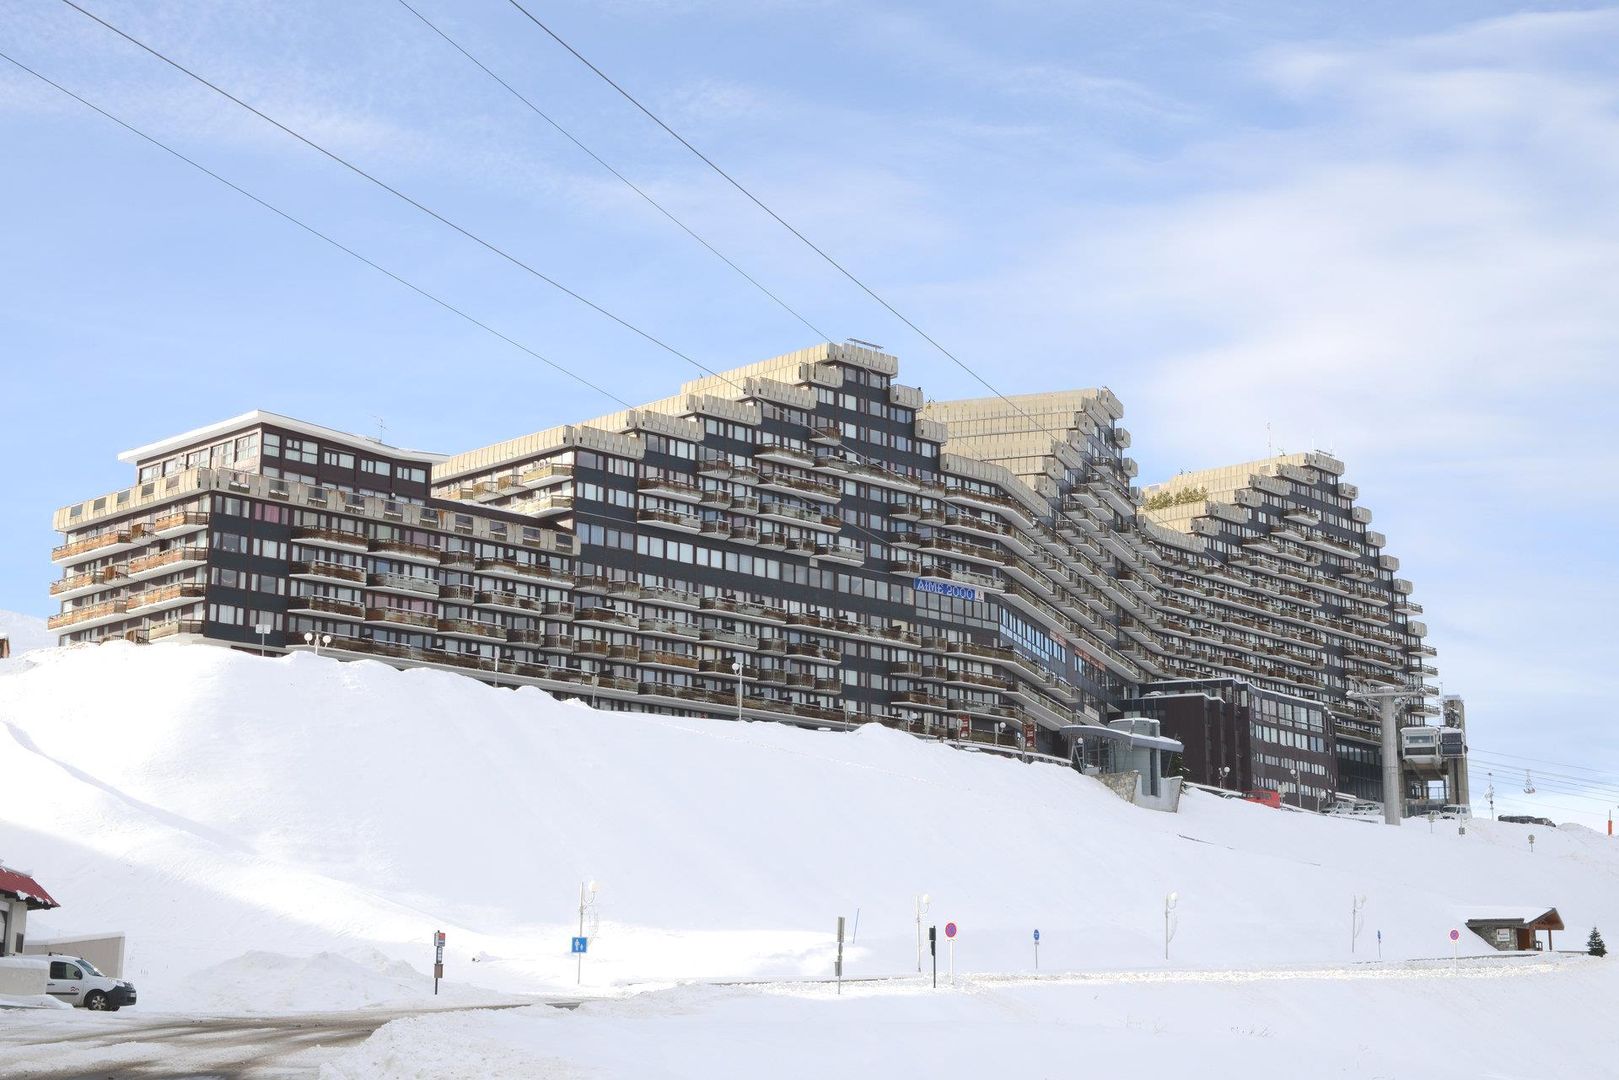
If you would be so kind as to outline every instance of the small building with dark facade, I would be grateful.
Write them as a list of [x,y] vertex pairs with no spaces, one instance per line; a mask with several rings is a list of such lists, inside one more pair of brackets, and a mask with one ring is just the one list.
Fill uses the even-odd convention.
[[1551,951],[1553,946],[1552,932],[1565,929],[1563,921],[1555,908],[1544,909],[1531,908],[1527,909],[1503,909],[1485,912],[1466,920],[1466,927],[1499,951],[1508,952],[1526,952],[1539,950],[1538,932],[1547,932],[1546,951]]
[[1337,786],[1335,742],[1329,720],[1321,703],[1264,689],[1240,678],[1154,682],[1137,702],[1142,713],[1160,721],[1162,735],[1184,744],[1182,763],[1188,780],[1241,792],[1270,791],[1281,793],[1289,803],[1316,811],[1332,803]]

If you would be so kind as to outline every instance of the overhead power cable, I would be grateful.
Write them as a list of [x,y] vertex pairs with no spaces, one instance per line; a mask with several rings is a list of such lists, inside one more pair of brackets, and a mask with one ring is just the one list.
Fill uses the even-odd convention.
[[406,0],[397,0],[401,5],[437,35],[575,146],[689,236],[718,258],[760,292],[806,327],[820,339],[830,341],[830,336],[717,248],[620,171],[600,156],[555,119],[475,56],[458,41]]
[[1475,773],[1481,768],[1493,775],[1493,771],[1502,771],[1505,782],[1512,783],[1514,778],[1528,772],[1537,784],[1543,782],[1556,783],[1573,788],[1607,791],[1612,791],[1619,798],[1619,781],[1594,777],[1581,776],[1536,768],[1527,770],[1521,765],[1503,764],[1482,755],[1470,755],[1469,760]]
[[[139,48],[370,182],[532,275],[691,365],[739,391],[745,389],[727,375],[712,368],[569,288],[496,245],[474,233],[225,90],[182,64],[70,0],[62,2]],[[877,543],[885,542],[884,538],[861,525],[845,521],[848,527]],[[607,395],[630,410],[635,407],[614,395]],[[799,424],[810,434],[814,434],[807,424]],[[850,451],[850,457],[860,461],[860,456]],[[250,195],[268,208],[275,209]]]
[[1067,440],[1037,421],[953,352],[929,334],[835,258],[809,238],[671,126],[536,16],[518,0],[509,0],[513,7],[671,137],[683,146],[726,182],[868,296],[991,393],[1009,406],[1038,430],[1061,442]]
[[609,319],[659,348],[710,374],[719,374],[689,355],[549,276],[523,260],[445,216],[229,92],[201,75],[71,0],[61,0],[68,6],[149,54],[364,179],[550,286]]
[[1542,764],[1611,776],[1619,776],[1619,772],[1608,769],[1600,769],[1589,766],[1531,757],[1490,750],[1470,750],[1470,754],[1477,753],[1500,758],[1508,758],[1522,761]]
[[527,354],[563,375],[627,408],[633,407],[617,395],[505,334],[460,308],[408,280],[311,225],[274,205],[176,149],[9,55],[0,51],[0,58],[142,139],[276,215],[468,322]]

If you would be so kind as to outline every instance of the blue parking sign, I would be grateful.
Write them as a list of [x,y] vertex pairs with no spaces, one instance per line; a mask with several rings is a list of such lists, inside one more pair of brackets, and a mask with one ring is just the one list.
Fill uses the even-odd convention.
[[585,954],[588,950],[588,938],[584,937],[574,937],[571,939],[572,945],[571,952],[575,954]]
[[1033,932],[1033,939],[1036,943],[1040,940],[1041,936],[1040,931],[1036,928]]

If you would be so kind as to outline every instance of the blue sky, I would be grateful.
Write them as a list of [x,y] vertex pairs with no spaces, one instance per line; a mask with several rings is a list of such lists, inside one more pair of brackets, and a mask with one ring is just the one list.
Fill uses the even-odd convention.
[[[541,17],[1006,393],[1106,384],[1123,398],[1144,478],[1316,445],[1341,455],[1426,606],[1446,690],[1467,695],[1475,749],[1619,770],[1605,706],[1616,697],[1613,414],[1619,309],[1619,12],[1594,7],[1423,2],[924,5],[619,1],[533,5]],[[454,450],[606,411],[612,405],[0,63],[0,446],[14,464],[1,512],[0,608],[47,614],[51,509],[128,482],[118,450],[253,407],[277,410],[429,449]],[[692,242],[390,0],[348,4],[86,2],[86,6],[710,366],[735,365],[812,343],[816,336]],[[0,48],[528,345],[633,402],[663,396],[694,371],[401,204],[52,0],[4,0]],[[831,336],[871,339],[900,356],[904,378],[942,399],[980,389],[671,142],[502,0],[420,0],[419,9]],[[1606,812],[1537,778],[1537,803],[1555,816]],[[1503,763],[1498,792],[1523,786]]]

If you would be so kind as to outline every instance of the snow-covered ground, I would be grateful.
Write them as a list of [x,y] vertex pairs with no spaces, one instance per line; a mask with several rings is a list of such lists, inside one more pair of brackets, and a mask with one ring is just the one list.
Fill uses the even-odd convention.
[[974,978],[953,990],[884,985],[846,986],[839,997],[828,987],[695,988],[585,1005],[573,1014],[545,1008],[429,1016],[395,1021],[321,1068],[321,1080],[480,1080],[485,1077],[602,1077],[725,1080],[761,1077],[818,1079],[832,1076],[961,1078],[1165,1075],[1235,1078],[1288,1076],[1452,1080],[1611,1076],[1612,1070],[1611,1004],[1619,987],[1619,967],[1587,959],[1559,964],[1470,962],[1297,972],[1144,973],[1036,980]]
[[[628,1029],[667,1014],[690,1018],[691,1039],[731,1039],[745,1023],[767,1032],[805,1020],[783,1049],[826,1061],[816,1036],[893,1026],[919,1047],[929,1033],[962,1040],[968,1016],[984,1020],[973,1038],[1077,1049],[1115,1029],[1148,1052],[1165,1029],[1212,1047],[1219,1032],[1271,1030],[1236,1043],[1267,1068],[1336,1031],[1374,1065],[1434,1024],[1460,1032],[1473,999],[1528,1015],[1579,1017],[1591,985],[1614,989],[1600,960],[1526,976],[1522,960],[1463,963],[1513,978],[1468,982],[1452,964],[1418,978],[1203,979],[1007,984],[986,977],[1030,973],[1037,927],[1042,972],[1333,970],[1377,957],[1377,931],[1387,961],[1451,956],[1447,931],[1476,909],[1557,906],[1570,926],[1556,944],[1577,949],[1593,925],[1619,928],[1619,860],[1614,841],[1585,828],[1413,822],[1401,828],[1288,813],[1192,793],[1177,816],[1138,810],[1070,770],[957,751],[878,728],[845,735],[761,724],[598,712],[530,690],[494,690],[456,675],[302,656],[267,659],[206,646],[115,644],[40,652],[0,667],[0,860],[30,869],[64,906],[30,920],[35,937],[124,929],[142,1013],[359,1008],[421,999],[430,992],[431,932],[448,932],[446,993],[470,1002],[505,993],[574,992],[580,881],[600,881],[582,990],[597,995],[692,979],[793,979],[831,975],[835,918],[850,919],[849,976],[916,974],[915,895],[932,894],[929,922],[960,924],[954,962],[971,987],[936,1005],[905,986],[861,989],[829,1002],[821,990],[686,989],[592,1006],[577,1014],[570,1059],[608,1069],[633,1051]],[[570,1016],[521,1013],[420,1024],[494,1024],[496,1041],[550,1040]],[[1179,894],[1170,960],[1164,960],[1164,897]],[[385,1027],[361,1053],[386,1054],[408,1025]],[[1351,954],[1351,903],[1365,894],[1365,930]],[[1388,1008],[1346,1004],[1386,990]],[[1462,957],[1489,951],[1464,930]],[[1273,1004],[1298,1022],[1270,1024]]]

